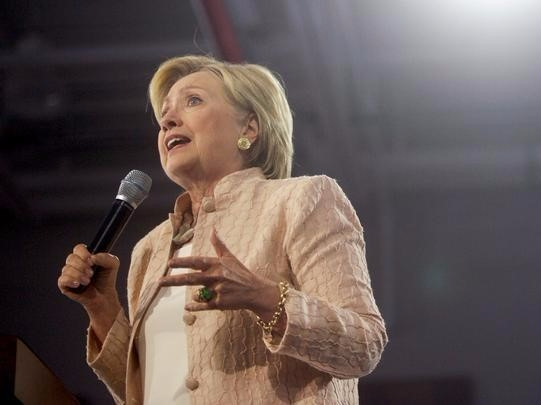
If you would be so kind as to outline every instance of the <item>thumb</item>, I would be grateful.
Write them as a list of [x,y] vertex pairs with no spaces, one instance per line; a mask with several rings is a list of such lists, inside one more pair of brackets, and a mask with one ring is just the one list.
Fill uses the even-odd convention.
[[230,251],[229,250],[224,243],[218,236],[215,228],[213,228],[213,230],[211,234],[211,242],[218,257],[226,256],[227,255],[231,255]]
[[92,255],[91,258],[93,264],[100,267],[104,269],[115,270],[119,269],[119,261],[118,257],[108,253],[97,253],[99,254]]

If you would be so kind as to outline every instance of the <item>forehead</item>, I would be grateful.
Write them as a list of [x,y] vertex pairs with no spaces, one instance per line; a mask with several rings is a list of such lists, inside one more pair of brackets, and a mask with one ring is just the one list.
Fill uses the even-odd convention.
[[188,90],[196,88],[212,94],[221,95],[223,94],[223,85],[220,79],[212,73],[208,71],[200,71],[189,74],[183,77],[173,84],[173,85],[169,90],[164,102],[168,99]]

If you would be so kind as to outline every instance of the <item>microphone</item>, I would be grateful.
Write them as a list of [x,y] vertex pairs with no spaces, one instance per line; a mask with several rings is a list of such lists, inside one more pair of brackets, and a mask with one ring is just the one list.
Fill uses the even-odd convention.
[[[152,183],[152,179],[144,172],[137,170],[131,170],[121,182],[116,198],[110,210],[104,219],[99,229],[94,238],[87,248],[91,254],[109,252],[112,248],[135,210],[146,198],[150,191]],[[88,287],[82,285],[72,290],[78,293],[82,292]],[[100,270],[95,268],[94,270]]]

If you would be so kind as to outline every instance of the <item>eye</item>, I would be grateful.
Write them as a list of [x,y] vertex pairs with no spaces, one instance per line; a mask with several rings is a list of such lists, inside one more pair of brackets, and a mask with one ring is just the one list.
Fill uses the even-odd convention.
[[199,105],[202,101],[200,97],[193,95],[187,97],[187,106],[194,106]]

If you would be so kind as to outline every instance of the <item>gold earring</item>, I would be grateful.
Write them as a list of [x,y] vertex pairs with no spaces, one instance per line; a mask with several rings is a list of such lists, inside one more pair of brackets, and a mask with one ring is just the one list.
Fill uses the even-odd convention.
[[251,147],[251,143],[249,139],[245,137],[240,137],[237,142],[237,148],[244,151],[247,150]]

